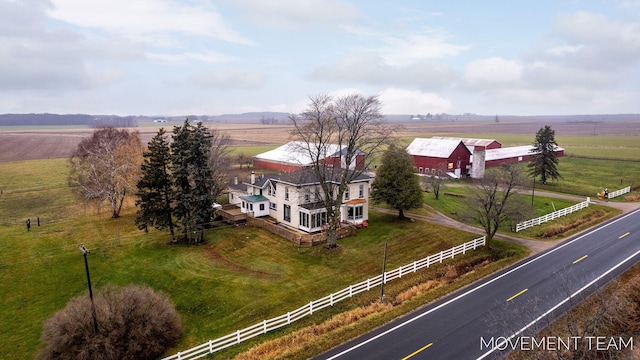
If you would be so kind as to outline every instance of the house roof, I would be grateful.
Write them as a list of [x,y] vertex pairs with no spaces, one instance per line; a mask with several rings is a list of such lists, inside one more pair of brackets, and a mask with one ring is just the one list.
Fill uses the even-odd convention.
[[262,195],[252,195],[248,196],[241,196],[240,198],[248,202],[254,203],[261,202],[267,202],[270,200],[269,199]]
[[250,182],[245,182],[243,183],[245,186],[248,185],[259,188],[264,188],[267,183],[271,179],[277,178],[280,175],[271,173],[269,174],[263,174],[259,176],[256,176],[255,181],[252,185]]
[[[273,179],[273,181],[286,183],[298,186],[319,184],[320,182],[312,169],[305,168],[303,169],[281,175]],[[346,170],[339,168],[327,168],[332,173],[328,174],[328,181],[337,182],[340,175]],[[369,175],[364,174],[360,174],[353,179],[352,183],[356,182],[369,181],[372,179]]]
[[[520,146],[492,149],[486,150],[485,157],[485,161],[489,161],[505,159],[531,155],[534,153],[532,151],[535,147],[531,145],[526,145],[524,146]],[[556,146],[556,151],[560,151],[565,150],[562,148]]]
[[[259,154],[253,158],[257,159],[299,165],[303,166],[312,164],[314,160],[310,157],[310,153],[317,153],[319,148],[315,145],[300,141],[292,141],[275,149]],[[347,146],[340,146],[336,144],[327,144],[324,148],[320,149],[323,156],[320,156],[321,159],[327,157],[335,156],[341,154],[341,149],[345,149]]]
[[472,148],[469,150],[473,150],[473,148],[477,146],[481,147],[485,147],[485,148],[495,142],[501,145],[501,143],[494,139],[489,139],[467,138],[460,138],[446,137],[434,136],[431,138],[438,139],[453,139],[462,141],[464,145]]
[[425,156],[441,158],[448,158],[462,142],[461,139],[451,138],[445,138],[441,139],[435,138],[415,138],[406,150],[411,155]]

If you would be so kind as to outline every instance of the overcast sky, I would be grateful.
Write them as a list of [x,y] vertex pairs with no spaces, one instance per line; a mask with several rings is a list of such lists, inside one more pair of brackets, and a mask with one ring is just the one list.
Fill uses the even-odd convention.
[[297,112],[303,110],[310,96],[322,93],[380,95],[386,114],[462,113],[531,115],[551,114],[640,113],[640,0],[431,1],[311,0],[0,0],[0,113],[27,113],[36,112],[135,115],[212,115],[258,111]]

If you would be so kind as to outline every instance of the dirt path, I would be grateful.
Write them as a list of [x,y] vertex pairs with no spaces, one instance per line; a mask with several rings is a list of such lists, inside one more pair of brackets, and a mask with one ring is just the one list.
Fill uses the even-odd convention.
[[[405,216],[418,220],[431,222],[463,230],[481,235],[484,235],[484,230],[458,221],[432,209],[433,213],[428,215],[421,215],[405,212]],[[496,234],[496,238],[512,242],[527,247],[531,252],[529,256],[531,256],[550,248],[567,239],[565,238],[551,241],[547,240],[532,240],[504,234]],[[590,201],[595,204],[603,205],[622,210],[623,214],[640,208],[640,202],[610,202],[591,198]],[[551,192],[539,191],[538,194],[547,197],[559,198],[573,200],[580,202],[585,200],[585,198],[577,196],[554,193]],[[375,208],[376,211],[391,214],[397,214],[398,211],[380,208]],[[570,236],[575,236],[575,233]]]

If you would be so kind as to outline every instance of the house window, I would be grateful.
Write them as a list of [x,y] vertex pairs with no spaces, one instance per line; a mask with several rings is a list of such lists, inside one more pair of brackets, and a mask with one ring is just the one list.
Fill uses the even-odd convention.
[[326,212],[322,212],[320,213],[316,213],[311,215],[311,227],[314,228],[318,228],[322,226],[322,225],[326,223]]
[[287,187],[285,187],[285,200],[289,200],[289,188]]
[[356,206],[349,206],[347,212],[347,219],[350,220],[358,220],[363,218],[363,207],[362,205],[358,205]]
[[270,209],[275,210],[277,210],[277,204],[275,203],[270,202]]
[[436,169],[432,169],[432,174],[435,175],[436,173]]
[[318,188],[315,188],[315,193],[314,195],[315,201],[319,201],[321,197],[320,196],[320,192]]
[[309,215],[310,214],[301,212],[299,213],[300,219],[300,226],[309,228]]
[[311,193],[307,192],[306,191],[304,199],[306,203],[310,202],[310,194]]
[[360,185],[359,186],[359,198],[364,198],[364,185],[362,184]]
[[249,210],[252,211],[253,211],[253,205],[251,202],[249,205]]
[[245,201],[242,201],[242,204],[241,206],[244,210],[246,207]]
[[423,173],[423,167],[419,167],[419,173]]
[[425,174],[428,174],[429,172],[429,168],[425,168]]
[[275,188],[270,184],[268,188],[268,195],[271,196],[275,196]]
[[284,221],[290,222],[291,220],[291,206],[289,205],[284,205]]
[[350,190],[348,186],[347,187],[345,190],[344,195],[344,200],[349,200],[350,198]]
[[266,204],[262,203],[260,204],[259,205],[260,211],[264,211],[265,209],[265,205]]

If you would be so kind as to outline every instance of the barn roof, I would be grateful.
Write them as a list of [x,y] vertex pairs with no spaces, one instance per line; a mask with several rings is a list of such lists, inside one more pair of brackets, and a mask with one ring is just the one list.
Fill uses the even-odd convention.
[[488,146],[495,142],[501,145],[501,143],[494,139],[489,139],[467,138],[462,138],[446,137],[434,136],[431,138],[438,139],[453,139],[461,141],[472,151],[475,146],[484,147],[486,148]]
[[[485,161],[499,160],[524,156],[532,155],[533,153],[534,146],[530,145],[523,146],[519,146],[493,149],[486,150],[485,157]],[[556,151],[563,151],[564,149],[560,147],[556,147]]]
[[415,138],[406,150],[411,155],[434,157],[441,158],[448,158],[462,142],[461,139],[451,138]]
[[[300,141],[292,141],[275,149],[259,154],[254,157],[256,159],[299,165],[309,165],[313,163],[313,161],[309,153],[312,152],[317,152],[317,147],[314,145],[308,145],[307,143]],[[339,155],[341,152],[341,147],[336,144],[327,144],[325,148],[321,150],[325,155],[320,157],[321,159],[326,157]],[[312,146],[311,151],[309,151],[309,146]],[[342,146],[343,152],[346,146]]]

